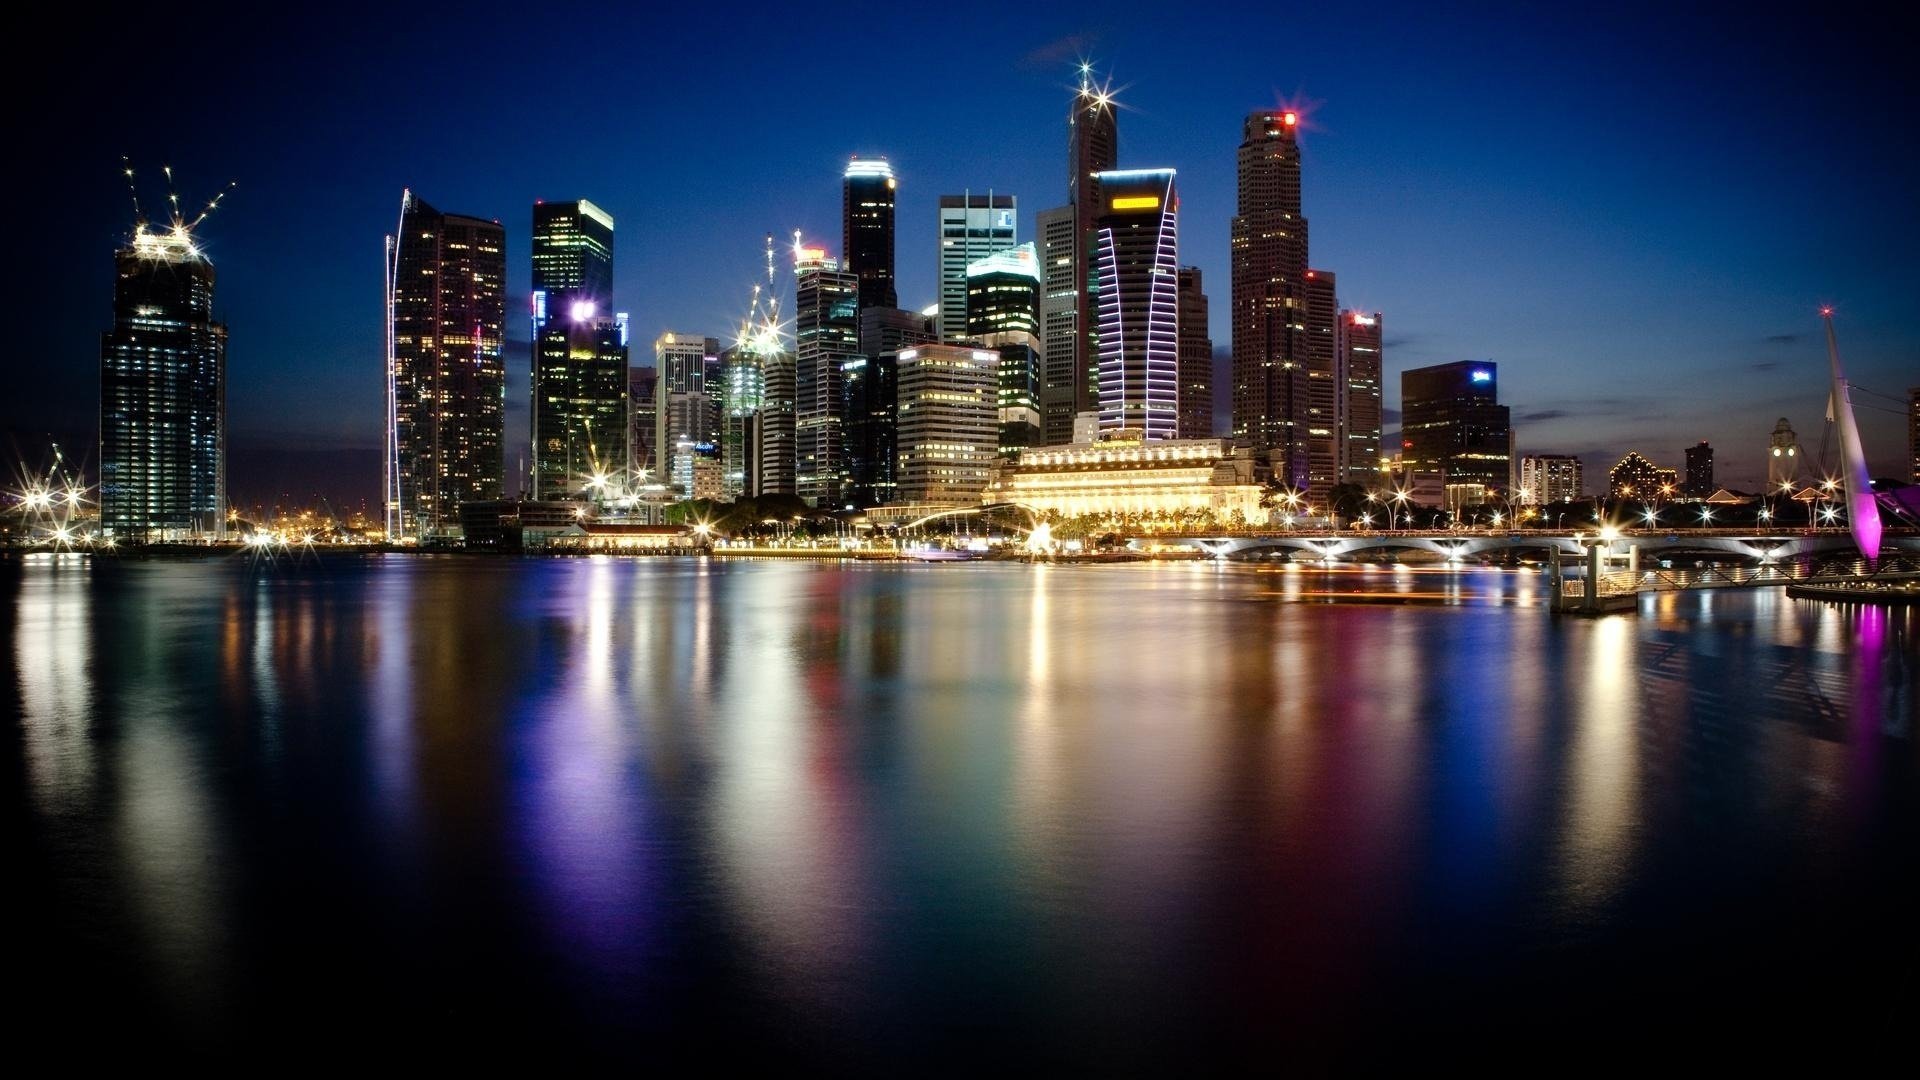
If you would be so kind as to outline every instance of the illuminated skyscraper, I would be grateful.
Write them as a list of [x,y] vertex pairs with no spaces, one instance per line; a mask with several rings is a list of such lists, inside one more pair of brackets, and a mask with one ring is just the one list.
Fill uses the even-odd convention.
[[845,502],[858,507],[880,506],[896,500],[897,482],[898,355],[902,350],[937,341],[936,319],[919,312],[869,307],[860,313],[860,356],[847,360],[843,367],[847,405],[846,437],[849,482]]
[[1511,430],[1508,407],[1497,403],[1497,365],[1491,362],[1458,362],[1402,372],[1403,432],[1403,461],[1410,472],[1442,472],[1449,488],[1479,485],[1484,496],[1509,489],[1511,472]]
[[398,235],[391,240],[389,435],[387,480],[388,532],[395,538],[449,538],[459,534],[459,503],[497,501],[505,497],[504,406],[505,238],[499,222],[439,212],[409,193],[405,195]]
[[1520,495],[1526,501],[1535,505],[1572,502],[1583,498],[1583,464],[1577,456],[1544,454],[1524,456],[1521,461]]
[[742,342],[722,351],[719,396],[719,450],[722,474],[722,498],[733,500],[754,491],[759,468],[757,459],[753,456],[754,430],[766,401],[766,374],[761,357],[751,344]]
[[976,194],[967,193],[939,197],[939,258],[940,308],[938,330],[943,343],[964,339],[967,322],[967,267],[981,259],[1017,245],[1017,213],[1014,195]]
[[1043,273],[1040,315],[1044,362],[1042,398],[1046,444],[1055,445],[1071,443],[1080,387],[1087,382],[1085,365],[1081,358],[1078,329],[1082,283],[1076,274],[1078,238],[1075,207],[1071,204],[1037,214],[1038,251]]
[[1344,395],[1340,427],[1344,444],[1341,464],[1342,482],[1367,486],[1378,484],[1382,436],[1383,323],[1381,314],[1342,310],[1339,316],[1338,381]]
[[1033,243],[1020,245],[970,264],[967,270],[968,312],[966,340],[999,354],[997,403],[1000,453],[1009,456],[1026,447],[1040,445],[1044,439],[1040,401],[1042,373],[1039,309],[1042,274]]
[[795,247],[795,283],[795,492],[812,506],[839,509],[846,480],[844,363],[859,355],[858,276],[844,270],[819,247]]
[[1916,483],[1920,483],[1920,386],[1910,388],[1908,410],[1909,452],[1912,459],[1912,480]]
[[903,350],[898,355],[897,385],[898,501],[910,503],[976,504],[986,487],[998,445],[996,397],[998,355],[991,350],[949,345],[925,345]]
[[1305,276],[1308,268],[1308,227],[1301,211],[1301,165],[1297,139],[1298,115],[1291,111],[1256,111],[1246,118],[1238,154],[1238,206],[1231,224],[1233,432],[1270,458],[1276,482],[1303,491],[1311,480],[1306,437],[1308,403]]
[[1339,427],[1342,398],[1338,369],[1339,307],[1335,275],[1330,271],[1310,269],[1305,272],[1303,325],[1307,403],[1304,416],[1304,444],[1308,462],[1307,496],[1317,505],[1322,505],[1329,489],[1340,480],[1341,441]]
[[710,337],[671,332],[662,334],[655,342],[655,366],[659,374],[656,396],[656,457],[660,464],[659,479],[683,497],[691,497],[693,461],[700,447],[716,445],[721,412],[720,387],[709,383],[710,370],[719,363],[719,341]]
[[[532,286],[534,347],[532,385],[533,496],[536,500],[574,498],[625,484],[630,466],[626,436],[629,421],[627,329],[625,315],[611,311],[613,218],[585,199],[560,203],[536,203],[533,212]],[[656,396],[663,412],[668,399],[658,390]]]
[[1093,273],[1098,353],[1098,421],[1101,432],[1132,429],[1148,440],[1175,438],[1178,428],[1178,200],[1173,169],[1106,171],[1095,175],[1094,192],[1102,210],[1093,218]]
[[1198,439],[1212,437],[1214,383],[1212,344],[1208,331],[1209,305],[1200,268],[1190,266],[1179,269],[1179,418],[1177,439]]
[[751,429],[752,441],[749,453],[759,467],[748,490],[754,495],[792,495],[796,493],[796,445],[797,383],[795,354],[784,350],[773,349],[760,355],[765,397],[762,408]]
[[102,531],[119,540],[142,542],[224,536],[226,513],[226,326],[213,320],[214,268],[184,224],[155,229],[143,221],[117,254],[113,328],[102,335],[100,421],[100,503]]
[[843,250],[846,256],[846,268],[859,278],[859,309],[897,307],[895,283],[895,230],[896,180],[888,162],[883,159],[864,160],[856,157],[847,166],[843,179]]
[[1069,110],[1069,205],[1074,208],[1074,245],[1072,272],[1076,294],[1074,367],[1082,376],[1075,380],[1074,414],[1097,411],[1097,354],[1093,337],[1097,330],[1093,296],[1094,269],[1093,260],[1095,219],[1105,210],[1096,189],[1095,174],[1118,169],[1117,107],[1108,85],[1093,83],[1090,65],[1082,65],[1078,89]]
[[1694,446],[1686,448],[1684,452],[1684,477],[1680,489],[1683,494],[1704,499],[1715,492],[1713,452],[1708,442],[1703,440]]

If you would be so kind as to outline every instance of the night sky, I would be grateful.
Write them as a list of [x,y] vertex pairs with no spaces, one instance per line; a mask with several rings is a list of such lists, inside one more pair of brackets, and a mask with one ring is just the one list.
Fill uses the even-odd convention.
[[[902,307],[935,300],[937,196],[988,187],[1019,197],[1021,240],[1033,239],[1034,213],[1065,201],[1065,116],[1076,59],[1089,56],[1122,87],[1121,166],[1179,169],[1182,261],[1204,268],[1218,355],[1228,346],[1227,240],[1240,120],[1249,109],[1293,103],[1307,115],[1305,200],[1315,267],[1337,271],[1343,305],[1385,312],[1388,426],[1394,427],[1401,369],[1454,360],[1495,360],[1523,453],[1579,452],[1595,473],[1630,448],[1677,468],[1685,444],[1712,441],[1722,484],[1752,488],[1765,476],[1761,453],[1776,417],[1789,416],[1817,458],[1827,380],[1817,305],[1834,304],[1843,354],[1857,387],[1891,396],[1920,381],[1920,225],[1913,66],[1883,22],[1830,5],[1685,16],[1656,8],[1594,16],[1435,6],[1120,4],[850,5],[844,21],[821,5],[670,5],[656,11],[468,5],[436,18],[419,5],[276,17],[191,6],[139,26],[92,28],[31,47],[13,169],[32,268],[0,423],[12,448],[28,452],[53,434],[93,458],[99,334],[110,322],[113,250],[132,225],[119,156],[133,157],[145,206],[162,205],[161,163],[172,164],[185,202],[202,203],[232,179],[239,187],[200,232],[221,274],[217,307],[231,329],[229,402],[236,504],[323,494],[339,506],[376,497],[382,420],[381,251],[406,186],[442,210],[500,218],[509,235],[509,473],[525,450],[529,207],[535,199],[591,198],[617,218],[616,302],[633,316],[636,361],[661,330],[726,335],[744,310],[765,235],[799,229],[839,253],[840,169],[850,153],[887,155],[900,176],[898,264]],[[1874,474],[1905,475],[1900,404],[1862,393],[1856,399]]]

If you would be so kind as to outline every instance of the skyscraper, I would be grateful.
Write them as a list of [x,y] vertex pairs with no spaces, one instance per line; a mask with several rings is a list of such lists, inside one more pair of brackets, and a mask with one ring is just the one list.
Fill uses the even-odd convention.
[[860,355],[842,364],[847,403],[846,438],[849,488],[844,501],[858,507],[880,506],[896,500],[897,483],[897,387],[898,355],[902,350],[937,341],[936,318],[917,312],[884,308],[868,308],[860,311]]
[[895,283],[895,226],[896,180],[886,159],[855,159],[849,162],[843,177],[843,246],[847,269],[859,278],[859,309],[875,307],[892,308],[897,306]]
[[1308,225],[1301,212],[1301,164],[1297,139],[1298,115],[1291,111],[1255,111],[1246,118],[1238,154],[1238,210],[1231,223],[1233,432],[1271,460],[1275,479],[1286,486],[1305,490],[1310,480],[1305,421],[1308,404],[1304,278],[1308,267]]
[[1713,452],[1708,442],[1702,439],[1697,445],[1684,449],[1685,470],[1681,490],[1686,495],[1702,498],[1712,495],[1715,490]]
[[635,366],[629,368],[629,394],[630,412],[628,444],[630,457],[637,481],[648,483],[661,483],[661,473],[656,457],[657,433],[657,412],[655,394],[658,384],[658,368],[649,366]]
[[[605,492],[609,484],[624,485],[630,465],[626,437],[629,420],[627,330],[625,316],[611,311],[613,218],[585,199],[558,203],[537,202],[533,209],[532,287],[534,350],[532,370],[532,407],[533,497],[540,500],[577,497],[591,489]],[[658,403],[664,409],[668,399],[657,390]]]
[[722,351],[719,396],[719,450],[722,474],[722,498],[734,500],[755,490],[759,464],[752,452],[755,428],[766,399],[766,374],[761,357],[750,341],[743,341]]
[[992,350],[950,345],[925,345],[903,350],[898,354],[897,491],[901,503],[977,504],[987,484],[998,441],[995,399],[999,358]]
[[682,497],[691,497],[694,459],[699,447],[716,444],[721,412],[720,387],[709,383],[710,369],[719,363],[720,346],[716,338],[667,331],[654,342],[655,366],[659,374],[656,392],[656,434],[654,439],[659,479]]
[[840,508],[846,476],[844,363],[859,354],[858,329],[859,278],[844,270],[820,247],[795,247],[795,413],[796,493],[811,505],[822,508]]
[[[1459,362],[1405,371],[1402,375],[1403,427],[1403,458],[1409,471],[1443,472],[1448,489],[1479,487],[1481,498],[1510,487],[1511,431],[1508,407],[1497,403],[1497,365],[1491,362]],[[1476,501],[1468,492],[1464,501]]]
[[1801,463],[1796,435],[1787,418],[1781,417],[1778,421],[1769,439],[1768,458],[1768,486],[1771,491],[1789,490],[1798,480],[1798,471]]
[[797,373],[794,353],[773,346],[759,355],[764,382],[764,403],[751,429],[751,445],[748,452],[758,467],[749,489],[751,495],[794,495],[796,491],[796,458]]
[[1329,489],[1340,480],[1341,441],[1338,427],[1342,398],[1338,369],[1339,307],[1335,275],[1332,271],[1309,269],[1305,272],[1304,346],[1305,350],[1306,400],[1304,442],[1308,463],[1307,495],[1315,504],[1322,504]]
[[505,237],[499,222],[441,212],[406,192],[398,234],[390,241],[390,363],[386,501],[389,536],[420,540],[458,535],[460,503],[500,500],[505,496],[504,407]]
[[1037,229],[1043,278],[1040,315],[1044,362],[1042,401],[1046,444],[1055,445],[1071,443],[1079,393],[1087,380],[1078,332],[1082,283],[1076,273],[1078,238],[1075,207],[1071,204],[1037,214]]
[[1524,456],[1521,461],[1520,495],[1525,501],[1537,505],[1572,502],[1583,497],[1583,464],[1577,456],[1542,454]]
[[967,322],[966,270],[969,265],[992,254],[1013,247],[1017,242],[1017,202],[1012,195],[966,193],[939,197],[939,335],[943,343],[964,339]]
[[1095,175],[1095,194],[1102,208],[1093,219],[1092,267],[1095,294],[1099,425],[1102,432],[1132,429],[1148,440],[1175,438],[1178,427],[1179,340],[1178,335],[1178,202],[1173,169],[1105,171]]
[[999,424],[999,449],[1004,456],[1044,441],[1041,407],[1042,369],[1039,310],[1042,275],[1034,245],[1028,242],[970,264],[967,270],[968,310],[966,340],[999,354],[997,405]]
[[115,258],[114,326],[101,337],[100,498],[102,532],[114,539],[138,542],[225,537],[226,507],[226,326],[213,320],[214,267],[191,236],[191,228],[176,218],[172,227],[154,228],[141,221]]
[[1215,381],[1213,371],[1212,343],[1208,331],[1209,304],[1203,288],[1201,268],[1190,266],[1180,268],[1178,275],[1179,303],[1179,338],[1178,439],[1208,438],[1212,436],[1214,409],[1213,397]]
[[1912,461],[1912,480],[1916,483],[1920,483],[1920,385],[1909,389],[1908,420],[1909,450]]
[[1382,453],[1382,344],[1383,326],[1381,314],[1342,310],[1339,317],[1338,382],[1345,396],[1341,413],[1341,429],[1344,446],[1342,458],[1342,482],[1370,486],[1377,483]]
[[1093,337],[1097,332],[1093,296],[1093,234],[1095,218],[1103,211],[1094,176],[1118,168],[1117,108],[1110,89],[1092,82],[1090,65],[1082,65],[1080,82],[1069,112],[1068,201],[1073,210],[1074,227],[1072,272],[1076,294],[1075,325],[1075,415],[1097,410],[1097,353]]

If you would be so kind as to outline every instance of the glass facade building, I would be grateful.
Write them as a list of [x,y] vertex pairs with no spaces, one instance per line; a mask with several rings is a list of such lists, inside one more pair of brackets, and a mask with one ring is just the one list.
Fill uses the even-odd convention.
[[895,220],[897,181],[887,160],[854,158],[843,175],[843,246],[847,270],[858,276],[859,309],[897,307],[895,280]]
[[1095,189],[1102,209],[1094,219],[1093,273],[1096,319],[1099,429],[1103,432],[1134,431],[1147,440],[1176,438],[1178,427],[1179,342],[1178,337],[1178,200],[1173,169],[1107,171],[1095,175]]
[[[602,476],[624,485],[630,465],[627,441],[628,421],[627,329],[625,316],[612,311],[614,219],[585,199],[558,203],[539,202],[533,208],[532,273],[533,328],[532,407],[533,494],[536,499],[579,498]],[[664,393],[656,392],[662,409],[668,403]]]

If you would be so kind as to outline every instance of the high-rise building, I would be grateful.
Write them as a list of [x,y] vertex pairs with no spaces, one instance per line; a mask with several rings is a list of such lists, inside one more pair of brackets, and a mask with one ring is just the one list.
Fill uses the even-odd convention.
[[1043,277],[1040,316],[1044,363],[1042,398],[1046,444],[1063,445],[1073,441],[1073,422],[1088,378],[1082,350],[1078,321],[1083,282],[1076,273],[1079,236],[1076,230],[1076,209],[1072,204],[1039,213],[1036,220]]
[[1632,499],[1648,502],[1656,500],[1674,471],[1662,469],[1636,451],[1630,451],[1608,471],[1608,497],[1615,500]]
[[629,388],[630,416],[628,442],[630,457],[636,480],[642,483],[658,483],[662,475],[656,457],[657,431],[657,413],[655,394],[658,383],[657,368],[648,366],[634,366],[629,369]]
[[764,383],[764,403],[751,428],[749,455],[758,466],[749,489],[751,496],[794,495],[796,491],[796,463],[797,370],[794,353],[776,348],[761,353],[760,360]]
[[1305,273],[1304,347],[1307,395],[1306,399],[1304,443],[1308,464],[1307,497],[1316,504],[1322,504],[1330,488],[1340,481],[1341,444],[1340,423],[1342,396],[1338,370],[1339,308],[1335,275],[1331,271],[1308,269]]
[[844,363],[859,354],[858,329],[859,280],[818,247],[797,247],[795,274],[796,302],[794,310],[796,371],[795,408],[796,493],[812,506],[839,509],[846,477]]
[[1095,175],[1095,192],[1102,209],[1093,219],[1092,267],[1095,294],[1099,425],[1102,432],[1132,429],[1148,440],[1175,438],[1178,428],[1179,341],[1178,336],[1178,200],[1173,169],[1105,171]]
[[1382,454],[1383,380],[1382,315],[1343,310],[1339,315],[1338,382],[1344,394],[1340,427],[1344,447],[1341,464],[1342,483],[1377,486]]
[[1308,267],[1308,224],[1302,213],[1297,113],[1261,110],[1247,116],[1239,149],[1237,213],[1231,221],[1233,432],[1271,460],[1275,480],[1286,487],[1305,490],[1310,482],[1306,415],[1309,397],[1306,366],[1306,274]]
[[698,448],[715,446],[720,436],[722,387],[715,368],[721,363],[719,343],[716,338],[667,331],[654,342],[655,366],[659,373],[656,391],[656,458],[659,464],[658,478],[681,497],[692,497],[692,473]]
[[102,336],[100,419],[100,504],[102,532],[116,539],[138,542],[224,537],[226,520],[226,326],[213,320],[215,270],[186,225],[177,223],[159,230],[139,222],[128,243],[117,251],[113,327]]
[[1535,505],[1572,502],[1583,498],[1583,464],[1576,455],[1525,455],[1521,460],[1520,495],[1523,500]]
[[1073,261],[1070,268],[1076,293],[1074,346],[1075,392],[1072,415],[1098,411],[1097,319],[1094,310],[1094,272],[1093,259],[1095,218],[1104,211],[1095,179],[1097,174],[1118,169],[1117,106],[1109,89],[1092,83],[1090,68],[1083,64],[1079,86],[1069,111],[1068,202],[1073,209]]
[[733,501],[755,490],[759,464],[753,453],[754,431],[766,401],[766,375],[760,354],[749,340],[722,350],[718,391],[719,409],[719,429],[718,436],[722,498]]
[[535,204],[533,211],[532,288],[533,310],[532,417],[533,495],[536,500],[573,498],[625,484],[630,465],[626,437],[629,423],[627,334],[626,315],[612,311],[612,268],[613,219],[588,200]]
[[939,197],[939,335],[943,343],[963,339],[967,322],[967,266],[1017,244],[1017,209],[1014,195],[996,195],[990,191],[982,196],[969,193]]
[[854,356],[843,364],[846,424],[847,483],[844,499],[848,505],[861,508],[884,505],[893,500],[896,484],[897,350]]
[[1511,430],[1508,407],[1497,403],[1497,365],[1491,362],[1458,362],[1406,371],[1402,373],[1403,463],[1410,472],[1441,472],[1448,488],[1479,485],[1483,495],[1510,488]]
[[910,503],[977,504],[987,484],[998,443],[996,398],[999,356],[991,350],[951,345],[925,345],[903,350],[898,355],[897,384],[897,501]]
[[936,318],[921,312],[884,308],[865,308],[859,314],[859,352],[870,357],[897,352],[902,348],[918,344],[931,343],[938,341]]
[[1680,488],[1682,493],[1692,497],[1705,498],[1713,494],[1715,490],[1713,451],[1708,442],[1704,440],[1684,450],[1685,476]]
[[859,278],[859,308],[894,308],[897,304],[895,281],[895,235],[896,179],[887,160],[853,158],[848,165],[843,176],[843,247],[847,269]]
[[459,503],[501,500],[505,495],[505,235],[499,222],[440,212],[409,193],[404,194],[400,226],[390,245],[389,434],[385,500],[389,536],[421,540],[460,534]]
[[1041,350],[1039,310],[1042,275],[1034,245],[1028,242],[970,264],[967,270],[968,307],[966,340],[999,354],[997,406],[999,421],[999,449],[1005,457],[1044,441],[1040,400],[1043,362]]
[[1177,439],[1206,439],[1212,436],[1214,384],[1212,342],[1208,332],[1209,303],[1203,288],[1201,268],[1190,266],[1178,270],[1179,345],[1178,430]]
[[1771,491],[1790,490],[1797,481],[1801,460],[1797,437],[1787,418],[1781,417],[1770,437],[1768,452],[1768,486]]

